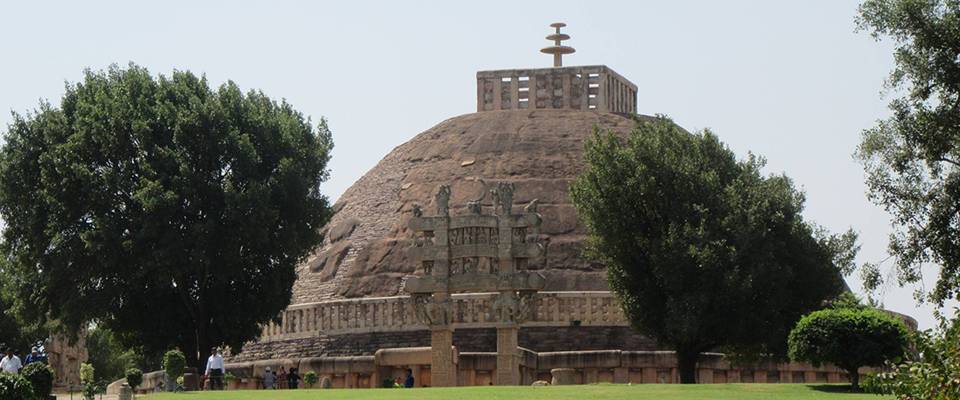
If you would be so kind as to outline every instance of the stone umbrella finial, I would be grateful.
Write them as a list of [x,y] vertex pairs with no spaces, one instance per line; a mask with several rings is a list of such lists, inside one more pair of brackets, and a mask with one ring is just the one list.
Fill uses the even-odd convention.
[[555,67],[562,67],[562,54],[571,54],[575,52],[575,49],[571,47],[561,45],[562,41],[570,39],[569,35],[561,33],[560,29],[566,26],[566,24],[561,22],[557,22],[550,25],[551,27],[555,28],[555,33],[547,36],[546,39],[554,41],[554,45],[541,49],[541,52],[547,54],[552,54],[554,58],[553,65]]

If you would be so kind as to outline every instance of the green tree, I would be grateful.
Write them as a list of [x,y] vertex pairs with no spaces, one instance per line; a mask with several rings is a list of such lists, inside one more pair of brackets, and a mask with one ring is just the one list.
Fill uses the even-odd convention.
[[257,90],[244,93],[232,81],[212,90],[205,79],[183,70],[155,78],[145,69],[132,64],[126,70],[113,66],[107,71],[86,71],[82,82],[67,85],[59,108],[45,103],[28,116],[15,115],[0,153],[0,214],[6,223],[3,246],[18,281],[16,299],[32,319],[52,318],[74,332],[93,320],[114,332],[126,345],[141,345],[149,354],[173,347],[184,349],[190,363],[199,367],[213,345],[226,344],[237,350],[260,333],[260,325],[274,318],[289,304],[297,264],[321,242],[320,227],[329,219],[330,207],[319,185],[328,178],[327,164],[332,146],[331,135],[324,120],[315,126],[285,101],[278,103]]
[[142,364],[142,359],[137,352],[124,346],[109,329],[100,326],[96,326],[88,331],[85,340],[86,349],[89,356],[88,362],[94,367],[99,377],[110,382],[123,378],[126,370]]
[[607,265],[610,288],[618,297],[634,329],[676,349],[681,382],[692,383],[696,381],[696,365],[700,353],[722,347],[746,354],[786,355],[786,335],[799,318],[839,294],[843,287],[839,266],[848,267],[856,251],[854,233],[832,237],[804,222],[801,215],[804,199],[786,176],[761,176],[762,160],[752,156],[737,162],[735,155],[708,130],[697,134],[688,133],[663,116],[651,122],[640,122],[625,141],[611,132],[597,132],[586,144],[584,170],[571,187],[571,195],[579,214],[590,232],[589,245],[592,256]]
[[[938,282],[927,298],[942,305],[944,300],[957,297],[960,284],[960,219],[960,142],[960,62],[960,3],[952,0],[868,0],[861,4],[858,21],[860,29],[868,31],[876,38],[892,38],[897,47],[894,54],[895,66],[886,84],[891,91],[902,95],[889,103],[893,116],[864,131],[856,155],[864,166],[870,199],[892,214],[896,230],[890,237],[889,252],[896,257],[897,277],[901,285],[920,281],[924,265],[936,264],[941,267]],[[879,287],[881,275],[874,264],[865,270],[867,287]]]
[[880,366],[889,360],[896,360],[902,357],[907,346],[908,336],[907,328],[900,319],[882,311],[870,308],[833,308],[814,312],[803,317],[790,333],[788,341],[790,358],[799,361],[810,361],[815,367],[825,363],[831,363],[848,372],[853,390],[858,390],[860,381],[859,368],[866,366]]

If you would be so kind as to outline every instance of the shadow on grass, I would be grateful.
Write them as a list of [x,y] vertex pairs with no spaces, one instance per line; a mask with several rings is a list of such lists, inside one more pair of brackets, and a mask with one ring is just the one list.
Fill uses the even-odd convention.
[[850,394],[863,394],[863,391],[853,391],[851,386],[846,384],[836,384],[832,385],[826,384],[820,385],[806,385],[816,391],[828,393],[836,393],[841,394],[845,393]]

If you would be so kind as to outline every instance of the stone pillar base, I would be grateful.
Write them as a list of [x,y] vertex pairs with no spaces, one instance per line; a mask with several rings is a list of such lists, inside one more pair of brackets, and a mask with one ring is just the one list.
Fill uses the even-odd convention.
[[457,370],[453,356],[453,332],[449,329],[435,329],[431,331],[431,371],[431,384],[435,387],[444,387],[457,386]]
[[520,364],[519,366],[520,357],[518,347],[518,328],[514,326],[510,327],[501,327],[497,329],[497,367],[495,385],[521,385]]

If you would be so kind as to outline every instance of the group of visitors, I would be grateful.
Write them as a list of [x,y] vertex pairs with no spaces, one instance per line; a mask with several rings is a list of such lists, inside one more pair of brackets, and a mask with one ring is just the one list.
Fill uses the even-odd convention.
[[261,378],[261,382],[263,389],[297,389],[302,378],[300,377],[298,368],[291,368],[288,372],[285,368],[281,366],[279,371],[273,371],[270,367],[266,367],[265,371]]
[[26,358],[24,363],[15,353],[13,348],[8,347],[4,352],[5,356],[0,361],[0,371],[5,373],[18,374],[23,367],[35,362],[46,362],[46,356],[39,351],[37,347],[32,348],[30,353]]
[[[262,389],[298,389],[301,378],[298,368],[290,368],[288,372],[282,365],[279,371],[272,370],[270,367],[266,367],[261,379]],[[221,348],[213,348],[207,362],[205,375],[210,382],[210,390],[224,390],[223,380],[225,372],[225,368]],[[405,378],[396,378],[396,385],[401,387],[410,388],[414,386],[414,377],[411,369],[407,369]],[[4,358],[4,362],[8,359]]]

